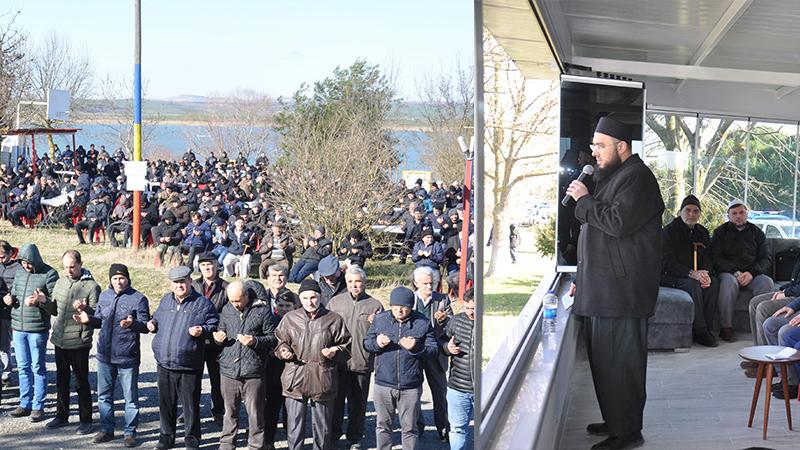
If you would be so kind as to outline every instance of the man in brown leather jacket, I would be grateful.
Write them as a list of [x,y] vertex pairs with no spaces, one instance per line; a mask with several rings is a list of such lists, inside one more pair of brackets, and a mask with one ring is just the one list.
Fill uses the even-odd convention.
[[275,332],[278,342],[275,355],[286,362],[281,378],[283,393],[286,398],[287,424],[287,437],[289,449],[299,450],[303,448],[306,410],[310,401],[312,408],[313,449],[318,450],[332,449],[332,428],[333,412],[338,384],[336,364],[349,359],[351,339],[343,318],[337,313],[327,310],[319,301],[320,289],[318,284],[312,280],[303,280],[298,291],[303,308],[288,312],[281,321]]

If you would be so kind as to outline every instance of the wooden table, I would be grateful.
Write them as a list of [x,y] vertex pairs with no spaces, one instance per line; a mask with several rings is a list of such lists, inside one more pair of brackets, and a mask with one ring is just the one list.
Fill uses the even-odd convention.
[[766,356],[768,354],[775,354],[788,347],[780,346],[754,346],[742,349],[739,353],[739,356],[746,360],[757,363],[758,367],[748,423],[748,427],[752,427],[753,420],[762,382],[766,375],[768,382],[766,389],[764,412],[763,439],[767,440],[767,431],[771,393],[772,380],[774,373],[774,364],[778,364],[780,368],[785,406],[789,430],[792,430],[791,406],[788,391],[787,372],[791,363],[800,362],[800,352],[796,352],[792,357],[784,359],[771,359]]

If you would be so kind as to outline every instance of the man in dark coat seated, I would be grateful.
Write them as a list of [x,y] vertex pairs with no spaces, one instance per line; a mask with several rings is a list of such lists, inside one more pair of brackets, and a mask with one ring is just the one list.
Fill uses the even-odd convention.
[[664,207],[658,184],[653,174],[640,158],[631,151],[631,132],[628,126],[606,116],[598,121],[591,146],[597,162],[597,185],[591,194],[584,183],[574,180],[566,191],[576,201],[575,217],[581,224],[577,250],[578,260],[572,312],[582,320],[586,346],[596,394],[604,422],[589,425],[586,430],[591,434],[609,434],[608,438],[593,446],[592,450],[628,448],[642,443],[643,414],[646,398],[645,384],[647,365],[647,319],[654,313],[661,273],[661,217]]
[[751,298],[771,291],[774,285],[772,279],[767,275],[771,270],[771,258],[765,235],[757,226],[748,222],[748,208],[739,198],[729,202],[727,211],[729,220],[714,230],[712,242],[712,252],[714,268],[718,274],[720,284],[718,301],[720,317],[720,338],[727,341],[735,340],[733,329],[734,306],[741,290],[746,290],[752,293]]
[[695,342],[708,347],[715,347],[719,344],[710,331],[715,317],[719,283],[716,277],[711,277],[710,272],[712,267],[710,245],[710,236],[708,230],[698,223],[701,209],[699,200],[693,195],[689,195],[681,203],[680,215],[665,226],[662,233],[663,245],[663,252],[662,256],[663,270],[661,281],[662,286],[680,289],[690,294],[694,304],[693,338]]

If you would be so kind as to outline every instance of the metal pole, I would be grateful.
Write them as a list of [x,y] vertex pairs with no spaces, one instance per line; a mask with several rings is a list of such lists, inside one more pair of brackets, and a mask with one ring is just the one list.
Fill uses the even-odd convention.
[[[142,161],[141,138],[141,30],[141,0],[135,0],[135,38],[134,61],[134,123],[133,127],[134,135],[134,150],[133,161]],[[132,247],[137,250],[140,246],[141,232],[140,230],[141,220],[141,191],[133,191],[133,215],[132,238]]]
[[[745,150],[745,155],[746,159],[745,164],[744,194],[743,202],[747,205],[748,203],[749,171],[749,159],[750,141],[751,135],[750,130],[753,130],[750,126],[751,121],[748,118],[748,131],[746,135]],[[754,205],[748,205],[749,209]]]
[[794,181],[793,199],[792,232],[791,238],[796,238],[797,210],[797,200],[798,178],[798,158],[800,158],[800,121],[796,125],[795,154]]
[[468,261],[468,254],[469,226],[471,213],[470,212],[471,204],[470,197],[472,193],[472,163],[473,157],[471,153],[467,153],[465,169],[465,174],[463,196],[464,196],[463,203],[463,220],[462,224],[460,249],[461,253],[459,268],[459,274],[458,297],[460,302],[463,302],[466,289],[466,276]]
[[35,135],[31,133],[32,143],[32,154],[31,158],[32,162],[32,173],[34,180],[36,176],[36,167],[37,157],[35,145]]
[[[484,220],[484,80],[483,45],[483,25],[482,0],[474,0],[474,55],[475,73],[474,80],[475,84],[474,93],[474,131],[475,145],[473,149],[475,181],[474,200],[475,233],[474,244],[474,294],[476,310],[474,349],[476,357],[473,364],[475,428],[476,434],[474,443],[478,444],[479,432],[479,426],[481,422],[482,412],[480,408],[481,400],[481,385],[483,316],[484,312],[483,277],[484,240],[483,236]],[[469,224],[463,225],[468,228]]]

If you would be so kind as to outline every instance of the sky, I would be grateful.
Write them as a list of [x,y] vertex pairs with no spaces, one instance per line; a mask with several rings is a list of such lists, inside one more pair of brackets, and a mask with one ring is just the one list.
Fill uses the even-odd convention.
[[[418,82],[428,74],[452,72],[457,67],[473,67],[473,1],[467,0],[225,0],[142,0],[142,76],[147,84],[148,98],[166,98],[181,95],[223,94],[238,89],[252,89],[275,97],[291,95],[303,82],[311,83],[331,75],[336,66],[347,67],[359,57],[395,73],[399,95],[406,100],[416,99]],[[26,33],[35,45],[53,32],[69,41],[73,48],[87,53],[92,61],[96,78],[131,79],[133,71],[134,0],[3,0],[0,4],[0,21],[20,10],[16,25]]]

